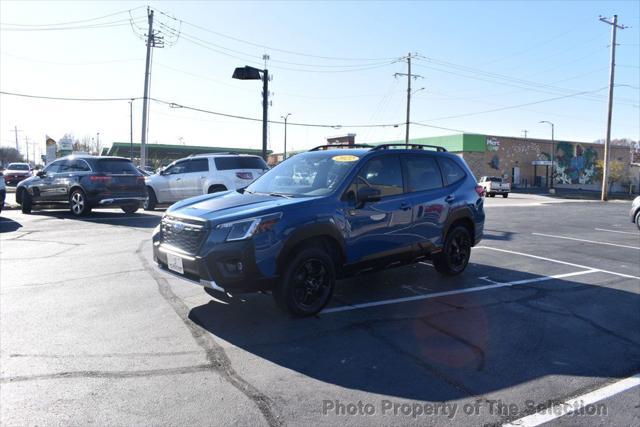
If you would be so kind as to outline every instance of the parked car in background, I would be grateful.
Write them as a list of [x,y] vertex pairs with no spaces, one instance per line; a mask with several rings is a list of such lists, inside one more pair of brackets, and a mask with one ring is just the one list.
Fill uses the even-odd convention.
[[146,182],[148,197],[144,204],[144,210],[153,210],[157,204],[164,204],[173,203],[191,197],[245,187],[268,170],[268,166],[260,156],[218,153],[197,155],[177,160],[161,170],[158,174],[147,177]]
[[32,176],[32,170],[31,166],[27,163],[10,163],[7,167],[3,172],[4,177],[6,185],[16,185],[23,180],[28,178]]
[[[315,149],[292,157],[276,166],[244,189],[190,198],[177,203],[168,209],[152,236],[154,259],[160,267],[205,287],[207,291],[241,292],[271,290],[278,306],[296,316],[308,316],[319,312],[329,301],[337,278],[363,271],[413,263],[426,258],[432,259],[435,269],[444,275],[456,275],[465,271],[472,248],[483,237],[484,217],[482,189],[462,158],[437,147],[437,151],[429,151],[429,146],[384,144],[371,149]],[[303,181],[299,177],[300,171],[310,172]]]
[[640,196],[638,196],[633,200],[630,212],[630,217],[633,224],[634,222],[639,230],[640,230]]
[[503,198],[507,198],[510,191],[510,183],[504,181],[501,177],[489,176],[482,176],[479,181],[478,184],[483,187],[485,195],[490,197],[494,197],[497,195],[502,195]]
[[68,206],[73,215],[80,216],[88,214],[93,208],[102,207],[119,207],[126,213],[130,214],[136,212],[141,204],[146,198],[146,194],[143,175],[137,169],[129,159],[117,157],[100,157],[85,155],[73,155],[58,159],[48,165],[36,175],[19,183],[16,189],[16,201],[21,205],[23,213],[30,213],[33,208],[40,205],[57,205]]
[[4,204],[6,196],[6,189],[4,177],[2,173],[0,173],[0,213],[4,207]]

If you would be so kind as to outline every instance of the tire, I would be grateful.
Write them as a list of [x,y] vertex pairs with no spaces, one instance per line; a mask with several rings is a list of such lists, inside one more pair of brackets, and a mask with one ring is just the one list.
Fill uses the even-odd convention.
[[89,206],[84,192],[79,189],[74,189],[69,198],[69,206],[71,214],[77,217],[84,216],[91,212],[91,207]]
[[207,193],[209,194],[225,191],[228,189],[225,186],[221,185],[215,185],[209,187]]
[[330,299],[335,285],[336,276],[334,262],[330,255],[320,246],[309,246],[296,253],[288,263],[281,282],[276,287],[273,292],[273,296],[278,306],[285,311],[296,317],[303,317],[315,315],[323,309]]
[[488,193],[488,196],[491,197],[495,197],[495,193]]
[[147,211],[153,211],[155,208],[157,204],[157,199],[154,190],[150,187],[146,187],[147,194],[147,198],[143,203],[143,209]]
[[121,208],[125,213],[126,214],[132,214],[136,212],[139,208],[139,204],[134,204],[130,205],[122,206]]
[[27,214],[31,213],[32,209],[32,198],[28,191],[23,189],[22,192],[21,203],[21,207],[22,213]]
[[507,198],[508,197],[508,193],[504,193],[503,195],[502,193],[503,198]]
[[454,276],[463,272],[467,267],[471,251],[471,237],[467,228],[463,226],[456,226],[447,233],[444,246],[442,251],[433,257],[433,263],[436,270],[443,275]]
[[635,222],[638,229],[640,232],[640,210],[636,213],[635,218]]

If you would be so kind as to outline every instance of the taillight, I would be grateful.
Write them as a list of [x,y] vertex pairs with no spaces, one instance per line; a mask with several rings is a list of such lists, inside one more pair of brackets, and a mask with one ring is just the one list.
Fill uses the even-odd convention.
[[137,178],[137,182],[140,183],[145,183],[145,177],[143,176],[138,176]]
[[252,179],[253,177],[251,172],[236,172],[236,176],[241,179]]
[[89,179],[93,182],[99,182],[104,183],[112,181],[110,176],[98,175],[91,175]]
[[477,193],[480,197],[484,196],[484,187],[483,187],[480,185],[476,185],[475,189]]

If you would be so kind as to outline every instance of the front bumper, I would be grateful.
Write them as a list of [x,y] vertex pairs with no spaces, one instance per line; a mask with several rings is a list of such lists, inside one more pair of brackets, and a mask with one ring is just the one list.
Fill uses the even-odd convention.
[[[276,278],[266,277],[260,271],[255,260],[255,253],[252,240],[220,243],[210,248],[203,254],[189,255],[164,244],[154,238],[153,247],[153,254],[154,260],[163,271],[168,272],[183,279],[199,285],[223,292],[254,292],[272,289]],[[171,271],[168,267],[168,255],[178,256],[182,261],[183,274]]]
[[16,185],[22,181],[30,177],[28,176],[4,176],[6,185]]

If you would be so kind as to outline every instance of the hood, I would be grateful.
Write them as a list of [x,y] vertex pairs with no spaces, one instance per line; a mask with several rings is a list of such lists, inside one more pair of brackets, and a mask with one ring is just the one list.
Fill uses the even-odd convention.
[[316,199],[311,197],[289,198],[260,194],[239,193],[235,190],[222,193],[209,194],[188,199],[176,203],[167,210],[168,214],[213,222],[219,222],[240,219],[269,213],[290,205],[307,204]]
[[5,175],[10,174],[20,174],[31,175],[31,171],[23,170],[21,170],[7,169],[3,171],[4,176]]

